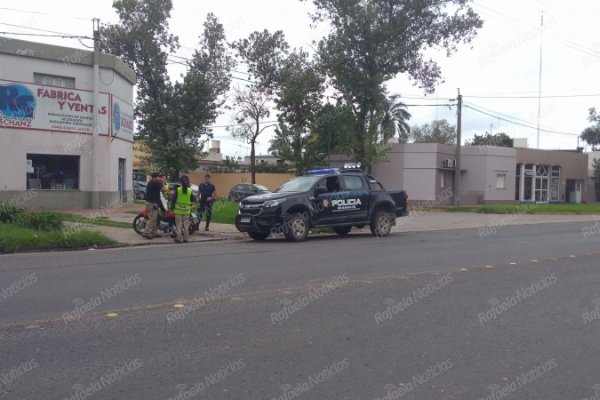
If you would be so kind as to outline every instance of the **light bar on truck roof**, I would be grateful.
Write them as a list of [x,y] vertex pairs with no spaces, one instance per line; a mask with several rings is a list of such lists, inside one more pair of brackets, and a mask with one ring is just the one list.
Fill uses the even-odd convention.
[[344,169],[360,169],[361,167],[361,163],[359,162],[354,162],[350,163],[345,163],[344,165]]
[[321,169],[315,169],[309,170],[307,171],[307,175],[318,175],[330,173],[339,173],[339,168],[323,168]]

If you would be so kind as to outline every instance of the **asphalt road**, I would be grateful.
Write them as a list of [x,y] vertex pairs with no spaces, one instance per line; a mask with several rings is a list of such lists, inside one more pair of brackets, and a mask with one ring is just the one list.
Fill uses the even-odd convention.
[[500,227],[497,232],[481,238],[477,229],[394,234],[380,240],[367,235],[313,237],[303,243],[288,243],[281,240],[228,242],[90,251],[0,256],[0,399],[292,399],[590,399],[600,390],[600,275],[599,270],[600,237],[589,222]]

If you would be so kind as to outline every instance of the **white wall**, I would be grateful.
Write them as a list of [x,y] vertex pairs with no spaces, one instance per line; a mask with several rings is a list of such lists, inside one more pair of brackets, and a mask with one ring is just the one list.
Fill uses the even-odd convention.
[[[92,135],[72,133],[1,128],[0,139],[2,143],[0,150],[0,168],[4,171],[0,186],[0,190],[26,190],[26,154],[30,153],[80,156],[79,191],[91,191],[93,186],[91,180],[92,156]],[[34,83],[34,73],[38,73],[75,78],[75,89],[92,91],[93,87],[93,70],[92,66],[71,63],[89,55],[73,48],[73,56],[65,61],[58,61],[0,53],[0,79],[28,83]],[[111,138],[105,136],[98,139],[97,155],[102,161],[98,172],[99,180],[98,191],[114,192],[118,190],[118,158],[126,158],[126,190],[132,190],[131,176],[132,172],[132,143],[117,138],[111,142]],[[113,94],[129,104],[133,104],[133,87],[131,83],[112,69],[102,68],[100,72],[100,92]]]

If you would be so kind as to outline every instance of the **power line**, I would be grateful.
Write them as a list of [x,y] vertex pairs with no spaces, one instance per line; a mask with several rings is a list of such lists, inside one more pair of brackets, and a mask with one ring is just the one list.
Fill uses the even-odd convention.
[[561,95],[557,95],[535,96],[492,96],[470,95],[465,95],[464,98],[473,98],[496,99],[528,99],[549,98],[568,98],[591,97],[599,97],[600,93],[595,93],[593,94],[583,94]]
[[85,18],[76,16],[72,16],[61,14],[56,14],[37,11],[18,9],[11,8],[5,7],[0,7],[0,10],[4,10],[8,11],[24,13],[29,14],[33,14],[50,16],[57,17],[57,16],[80,20],[89,21],[93,20],[90,18]]
[[448,103],[449,104],[404,104],[404,106],[409,107],[449,107],[456,106],[456,104],[452,104]]
[[[179,60],[184,60],[189,62],[193,61],[193,58],[190,58],[181,56],[174,54],[170,54],[167,56],[174,58],[181,59]],[[249,75],[249,73],[247,72],[239,71],[231,69],[230,71],[236,73],[242,74],[245,75]],[[172,60],[173,63],[178,63],[182,65],[188,65],[188,64],[178,61]]]
[[505,114],[495,110],[476,104],[469,102],[468,104],[479,109],[485,110],[486,111],[492,113],[511,119],[527,124],[532,124],[532,122],[520,118]]
[[[226,125],[215,125],[208,127],[211,128],[221,128],[234,127],[241,126],[244,124],[230,124]],[[274,123],[278,123],[277,119],[272,121],[260,121],[261,125],[264,124]]]
[[49,30],[39,28],[31,27],[20,25],[1,22],[0,21],[0,25],[2,25],[19,28],[32,30],[37,31],[50,33],[54,34],[67,36],[72,37],[76,37],[92,39],[91,37],[87,36],[79,35],[75,35],[68,33]]
[[[600,57],[600,52],[597,50],[580,44],[576,42],[572,41],[568,39],[561,38],[560,40],[552,39],[553,41],[577,51],[591,56]],[[490,8],[482,5],[476,2],[472,3],[479,7],[501,16],[506,19],[520,24],[528,27],[532,29],[538,29],[527,23],[517,19],[511,16]]]
[[10,32],[4,31],[0,31],[0,34],[9,35],[23,36],[44,37],[64,38],[77,39],[88,39],[93,40],[92,38],[84,36],[77,35],[57,34],[44,34],[28,33]]
[[[537,127],[519,122],[515,121],[496,115],[478,109],[470,105],[465,105],[463,106],[479,113],[501,120],[512,124],[521,126],[532,129],[537,130]],[[542,131],[550,133],[566,135],[571,136],[579,136],[579,134],[574,133],[570,132],[566,132],[540,128],[540,131]]]

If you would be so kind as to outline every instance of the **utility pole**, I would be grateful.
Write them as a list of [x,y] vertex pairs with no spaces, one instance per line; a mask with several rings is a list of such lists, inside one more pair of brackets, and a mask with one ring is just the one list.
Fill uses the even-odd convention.
[[539,65],[538,88],[538,99],[537,122],[537,149],[541,148],[540,147],[540,130],[541,108],[541,101],[542,79],[542,71],[543,51],[542,53],[543,47],[543,12],[541,13],[540,28],[540,38],[539,61]]
[[332,127],[328,126],[328,144],[327,151],[328,167],[331,167],[331,128]]
[[91,188],[90,208],[96,209],[100,207],[100,201],[99,197],[100,183],[100,146],[99,136],[100,132],[100,124],[98,110],[100,103],[99,91],[100,87],[99,77],[100,71],[99,67],[100,45],[99,19],[93,18],[93,34],[94,42],[93,65],[93,122],[92,145],[92,155],[91,180],[90,184]]
[[458,90],[457,103],[457,138],[455,160],[454,190],[454,205],[456,206],[460,205],[460,186],[461,156],[461,140],[462,118],[462,96],[460,93],[460,88],[456,90]]

